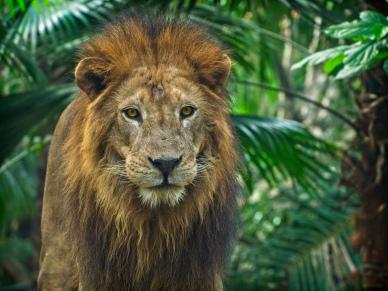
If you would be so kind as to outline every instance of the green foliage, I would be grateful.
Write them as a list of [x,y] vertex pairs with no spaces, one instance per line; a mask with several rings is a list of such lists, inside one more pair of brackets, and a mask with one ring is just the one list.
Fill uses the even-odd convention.
[[43,147],[42,141],[38,140],[34,141],[28,141],[29,144],[24,151],[3,165],[0,169],[0,238],[9,230],[8,227],[11,227],[11,223],[18,221],[27,215],[31,215],[34,209],[34,201],[36,198],[37,182],[37,157],[36,152]]
[[[21,237],[21,224],[36,215],[37,189],[42,182],[37,174],[43,149],[49,143],[51,132],[60,113],[77,92],[72,80],[77,48],[95,31],[96,27],[125,9],[162,11],[168,15],[180,14],[205,27],[230,48],[234,62],[229,88],[232,96],[231,109],[233,122],[240,140],[242,161],[240,175],[244,191],[241,197],[241,223],[238,240],[227,275],[226,290],[278,290],[282,288],[296,290],[338,290],[346,286],[345,280],[350,272],[357,268],[359,259],[349,247],[350,219],[357,203],[346,198],[346,193],[336,185],[338,178],[338,166],[337,147],[332,145],[350,132],[326,114],[304,103],[292,102],[280,94],[282,86],[289,90],[301,90],[308,77],[302,71],[292,77],[281,62],[294,61],[296,57],[305,56],[316,28],[315,18],[322,15],[324,25],[343,18],[343,10],[355,7],[353,3],[335,3],[329,0],[319,1],[286,0],[282,1],[248,1],[244,0],[222,1],[213,0],[197,1],[164,0],[160,1],[82,0],[78,1],[38,0],[29,1],[7,0],[1,12],[0,29],[0,62],[5,65],[0,68],[0,161],[2,165],[0,169],[0,281],[14,282],[3,271],[7,262],[14,260],[28,269],[27,261],[37,254],[33,239]],[[367,59],[375,60],[382,57],[382,45],[386,45],[386,19],[369,12],[362,16],[361,22],[379,23],[370,30],[352,23],[327,32],[335,36],[353,39],[357,42],[310,56],[302,65],[325,63],[325,69],[332,74],[337,74],[345,68],[345,61],[356,67]],[[315,93],[320,99],[314,100],[341,109],[351,108],[348,90],[342,86],[336,87],[326,79],[320,90]],[[270,90],[237,83],[234,79],[261,82],[279,90]],[[330,87],[342,96],[341,100],[331,99],[325,88]],[[290,22],[291,37],[284,34],[286,28],[285,19]],[[363,30],[363,37],[353,36],[349,31],[356,30]],[[285,51],[291,51],[288,60]],[[299,121],[284,119],[285,116]]]
[[324,31],[330,36],[339,39],[364,40],[372,39],[381,40],[388,32],[388,18],[381,14],[377,12],[371,11],[364,11],[360,13],[359,20],[355,20],[351,22],[346,22],[336,25],[331,26]]
[[22,141],[26,145],[24,150],[1,166],[0,171],[0,290],[6,284],[10,284],[15,281],[9,274],[16,274],[20,278],[29,279],[31,275],[31,266],[36,264],[30,264],[37,259],[37,251],[32,239],[25,236],[30,235],[29,230],[25,231],[23,235],[18,235],[18,230],[24,228],[28,225],[32,226],[36,216],[36,204],[38,183],[41,183],[38,178],[38,153],[42,148],[45,143],[35,137],[32,141],[28,136]]
[[[314,197],[306,193],[304,197],[297,196],[285,188],[279,190],[274,193],[261,192],[259,198],[246,200],[245,210],[242,214],[242,223],[243,229],[238,245],[235,250],[234,259],[230,267],[230,277],[226,282],[227,290],[278,290],[282,287],[288,286],[288,290],[342,290],[357,289],[358,282],[349,283],[349,274],[355,272],[361,258],[353,253],[349,244],[348,237],[352,230],[350,223],[351,218],[357,206],[357,201],[351,201],[347,207],[342,206],[337,202],[348,199],[344,191],[329,187],[325,191]],[[255,227],[249,227],[251,219],[256,222]]]
[[324,67],[324,71],[328,74],[335,76],[336,79],[348,78],[356,75],[363,71],[367,70],[384,60],[384,64],[386,68],[386,59],[388,55],[388,42],[386,37],[388,34],[388,18],[376,12],[370,11],[364,11],[360,13],[360,20],[355,20],[351,22],[346,22],[328,27],[325,31],[328,36],[342,40],[350,40],[355,43],[348,45],[343,45],[317,52],[307,57],[301,61],[293,65],[292,69],[297,69],[307,65],[315,65],[325,62]]
[[294,121],[255,117],[256,116],[234,115],[233,118],[243,150],[245,160],[244,164],[247,170],[244,174],[245,181],[250,190],[254,188],[252,176],[255,172],[268,183],[271,187],[275,187],[281,183],[288,180],[305,189],[314,191],[318,187],[317,183],[322,183],[332,171],[328,165],[320,161],[318,157],[320,155],[330,154],[334,153],[334,147],[315,137],[299,123]]
[[69,100],[73,93],[75,88],[71,85],[63,85],[65,86],[46,87],[34,89],[34,90],[21,93],[4,96],[0,99],[0,134],[2,138],[0,142],[0,163],[8,156],[11,154],[13,149],[20,141],[34,126],[39,125],[40,122],[54,112],[58,111],[59,108],[63,109],[64,101]]

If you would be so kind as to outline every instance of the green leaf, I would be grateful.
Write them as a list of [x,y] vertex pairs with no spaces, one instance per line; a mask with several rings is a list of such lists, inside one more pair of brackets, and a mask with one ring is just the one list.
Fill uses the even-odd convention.
[[250,162],[252,162],[260,176],[266,180],[269,185],[276,185],[282,180],[291,179],[307,190],[313,188],[317,187],[316,181],[325,180],[324,175],[332,172],[326,164],[320,162],[321,155],[327,155],[334,152],[335,148],[315,137],[303,127],[304,126],[296,121],[265,118],[241,115],[233,115],[232,118],[236,127],[242,146]]
[[0,62],[5,64],[8,69],[17,77],[24,77],[28,81],[32,83],[46,83],[46,78],[35,61],[31,56],[29,51],[25,50],[25,48],[15,43],[15,39],[17,39],[17,34],[15,28],[2,21],[0,23]]
[[344,60],[344,64],[348,64],[349,66],[353,66],[368,65],[379,52],[378,48],[378,44],[372,41],[365,43],[361,44],[357,44],[353,46],[348,50],[346,52],[346,57]]
[[382,38],[385,34],[382,34],[384,27],[388,27],[388,22],[386,18],[382,15],[376,12],[369,11],[365,11],[360,14],[360,20],[355,20],[351,22],[346,22],[336,25],[331,26],[325,29],[325,33],[332,37],[342,39],[376,38],[378,39]]
[[[303,199],[300,191],[298,196],[281,189],[278,196],[268,195],[268,201],[262,198],[257,202],[247,203],[242,210],[245,215],[249,210],[253,210],[251,216],[244,216],[244,225],[253,225],[253,235],[249,237],[251,245],[247,246],[239,242],[236,256],[240,258],[244,254],[240,264],[233,265],[233,271],[244,278],[253,276],[244,268],[248,263],[254,266],[251,273],[258,274],[256,280],[264,280],[269,284],[260,289],[269,290],[272,282],[276,286],[272,289],[277,291],[284,281],[290,290],[323,290],[327,291],[336,290],[348,290],[346,286],[348,277],[360,263],[360,257],[348,247],[352,230],[351,218],[357,209],[357,199],[352,194],[351,201],[340,207],[344,197],[349,197],[347,193],[332,187],[314,198]],[[257,234],[271,219],[273,213],[283,215],[282,223],[260,240],[263,236]],[[255,219],[256,213],[260,213],[260,220]],[[283,273],[285,268],[288,273]],[[247,230],[243,233],[247,236]],[[249,290],[257,290],[253,288]]]
[[374,32],[375,37],[379,40],[383,38],[388,32],[388,18],[381,14],[377,12],[373,11],[364,11],[360,13],[360,19],[367,22],[371,25]]
[[332,48],[317,52],[303,59],[297,63],[293,65],[292,65],[291,69],[293,70],[301,68],[307,65],[316,65],[324,62],[330,59],[338,57],[338,56],[343,54],[350,46],[346,45],[342,45],[344,46],[340,46],[333,48]]
[[339,79],[348,78],[357,75],[357,74],[370,68],[374,63],[375,58],[378,56],[379,52],[378,47],[378,43],[371,41],[366,43],[358,44],[353,45],[350,49],[345,52],[346,56],[343,61],[344,65],[342,69],[337,73],[336,78]]
[[342,53],[336,56],[337,57],[332,58],[325,62],[323,69],[326,74],[330,74],[332,75],[337,73],[343,66],[343,61],[345,57],[345,55],[346,54]]
[[18,27],[18,31],[21,37],[17,43],[22,43],[33,52],[37,51],[38,46],[42,43],[46,46],[51,45],[56,48],[58,44],[68,39],[74,39],[79,36],[92,26],[103,22],[112,15],[116,8],[122,5],[122,1],[94,0],[68,1],[46,0],[48,1],[33,1],[33,4],[28,7]]
[[326,34],[334,38],[345,39],[350,39],[362,37],[368,38],[375,35],[374,27],[370,23],[366,23],[357,21],[352,21],[354,22],[347,22],[337,25],[331,26],[324,30]]
[[374,23],[377,22],[377,23],[379,22],[383,24],[387,24],[388,23],[387,19],[388,18],[383,15],[375,11],[362,11],[360,14],[360,19],[366,22]]
[[2,167],[0,175],[0,240],[12,220],[19,219],[29,214],[33,209],[34,205],[33,200],[36,199],[37,189],[37,168],[38,162],[36,153],[33,151],[28,151],[28,154],[23,156],[23,158],[5,168]]
[[37,125],[46,117],[50,114],[63,107],[64,102],[74,94],[75,90],[74,85],[62,85],[60,86],[53,86],[45,88],[39,88],[32,91],[0,97],[0,136],[2,136],[0,143],[0,165],[11,152],[20,141],[23,136],[32,128]]
[[26,3],[25,2],[27,1],[23,0],[17,0],[18,3],[20,8],[23,12],[26,10]]

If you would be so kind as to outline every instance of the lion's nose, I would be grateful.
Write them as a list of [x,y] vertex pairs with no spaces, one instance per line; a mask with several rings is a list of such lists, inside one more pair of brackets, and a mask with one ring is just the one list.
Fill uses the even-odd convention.
[[182,155],[181,157],[173,159],[156,159],[148,158],[152,165],[159,169],[165,178],[169,177],[168,176],[176,166],[178,166],[182,159]]

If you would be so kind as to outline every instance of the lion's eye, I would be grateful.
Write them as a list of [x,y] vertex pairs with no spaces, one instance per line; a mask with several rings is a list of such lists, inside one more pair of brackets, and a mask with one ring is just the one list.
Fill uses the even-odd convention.
[[182,107],[182,108],[180,112],[180,118],[182,119],[187,118],[193,115],[196,109],[194,107],[190,106],[186,106]]
[[138,120],[140,117],[140,113],[137,109],[133,108],[127,108],[122,111],[124,116],[125,117],[129,119],[133,119]]

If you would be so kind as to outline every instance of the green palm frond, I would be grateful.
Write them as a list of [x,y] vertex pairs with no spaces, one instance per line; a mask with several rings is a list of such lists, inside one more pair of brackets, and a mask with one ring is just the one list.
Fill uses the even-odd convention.
[[0,62],[5,65],[8,70],[13,74],[19,77],[23,77],[27,80],[31,82],[38,82],[43,83],[46,79],[44,75],[34,60],[29,54],[24,47],[19,45],[15,43],[15,39],[16,33],[15,28],[11,25],[3,20],[0,20]]
[[[29,1],[7,0],[0,22],[0,59],[1,63],[0,98],[0,193],[0,236],[4,238],[0,243],[0,279],[3,279],[2,263],[11,260],[24,261],[17,253],[30,260],[32,245],[18,242],[18,224],[34,211],[36,200],[38,154],[50,140],[42,126],[53,120],[71,99],[77,89],[71,82],[76,50],[102,22],[115,17],[116,13],[128,8],[146,13],[157,10],[170,15],[180,14],[205,27],[231,50],[234,61],[233,72],[238,80],[251,80],[264,83],[273,88],[284,87],[275,64],[284,57],[286,48],[290,50],[290,62],[306,56],[317,18],[322,18],[322,26],[326,26],[354,6],[352,1],[313,1],[297,0],[263,1],[237,0],[228,1],[208,0],[150,0],[146,1],[102,0],[35,0]],[[348,276],[359,268],[359,259],[350,248],[349,239],[352,229],[350,219],[358,203],[338,187],[338,173],[334,172],[338,165],[337,148],[315,136],[301,123],[276,118],[276,116],[290,116],[300,120],[298,112],[303,105],[295,103],[289,115],[281,115],[279,108],[285,105],[278,91],[247,86],[230,81],[230,90],[233,94],[232,117],[241,147],[242,162],[240,174],[246,190],[239,199],[241,207],[241,223],[239,237],[228,273],[225,290],[348,290]],[[315,122],[306,121],[307,127],[321,130],[323,138],[337,140],[326,129],[334,126],[324,116]],[[306,77],[301,69],[297,75],[289,75],[290,86],[293,91],[301,92]],[[318,92],[320,102],[331,96],[323,90]],[[325,83],[339,96],[343,96],[329,83]],[[319,47],[326,45],[325,40],[319,42]],[[285,34],[286,28],[292,32],[290,36]],[[348,134],[339,129],[340,134]],[[269,118],[257,116],[274,116]]]
[[0,144],[0,162],[2,162],[11,152],[25,134],[44,119],[48,117],[51,114],[60,111],[75,91],[75,87],[72,85],[50,86],[36,89],[26,92],[4,96],[0,98],[0,134],[2,137]]
[[50,0],[48,1],[34,0],[27,10],[23,18],[18,27],[19,39],[34,51],[41,43],[51,44],[56,47],[60,42],[69,38],[73,39],[78,36],[82,36],[86,29],[108,19],[110,15],[121,1],[88,0],[78,1],[62,1]]
[[5,167],[1,167],[0,172],[0,238],[3,236],[7,226],[8,227],[12,221],[17,221],[22,218],[33,213],[37,191],[37,158],[36,151],[40,142],[35,145],[32,145],[21,158]]
[[3,0],[0,7],[2,12],[6,11],[7,13],[7,17],[12,18],[17,17],[17,13],[22,13],[26,11],[33,0]]
[[327,9],[327,2],[329,1],[316,1],[294,0],[281,0],[284,4],[297,11],[302,12],[303,17],[304,17],[313,23],[314,23],[314,17],[316,17],[316,15],[323,17],[328,20],[328,21],[333,22],[337,20],[334,16],[333,18],[333,13]]
[[[3,15],[0,24],[0,60],[18,76],[22,76],[36,83],[43,84],[46,80],[41,67],[47,65],[43,69],[49,76],[58,66],[58,62],[62,65],[72,66],[74,61],[70,57],[85,39],[86,33],[108,19],[123,5],[125,1],[89,0],[78,1],[35,0],[24,2],[23,8],[17,6],[8,7],[7,13]],[[51,63],[45,63],[49,59],[54,61]],[[14,1],[7,1],[9,6]],[[39,67],[36,63],[39,58]]]
[[255,171],[272,186],[277,186],[282,181],[291,181],[301,186],[306,190],[316,189],[319,185],[317,183],[323,183],[333,171],[328,164],[322,161],[322,157],[326,155],[326,159],[335,153],[335,148],[322,140],[315,137],[301,124],[295,121],[256,117],[252,116],[232,115],[243,150],[245,160],[244,164],[248,167],[243,175],[247,184],[252,188],[252,176]]
[[308,50],[301,45],[281,35],[263,27],[257,25],[253,22],[237,17],[231,17],[231,16],[227,8],[222,9],[211,5],[197,4],[190,12],[189,18],[194,22],[206,27],[223,42],[226,46],[232,50],[233,57],[241,67],[250,70],[254,70],[254,64],[251,60],[257,58],[259,51],[253,50],[251,48],[260,48],[262,43],[266,44],[267,40],[269,43],[282,44],[285,42],[289,43],[296,49],[306,54]]
[[[242,216],[244,226],[252,225],[256,226],[250,230],[244,228],[241,232],[241,237],[236,248],[236,253],[229,272],[231,277],[227,290],[256,290],[260,288],[264,290],[278,290],[283,288],[287,290],[349,290],[354,283],[356,287],[358,282],[351,282],[351,275],[358,272],[360,267],[360,257],[351,249],[349,238],[352,232],[351,218],[356,210],[358,202],[353,200],[344,203],[348,198],[346,193],[333,188],[324,194],[315,199],[308,199],[296,196],[286,191],[270,196],[268,202],[259,201],[247,202],[243,210],[245,214],[252,212],[251,215]],[[268,229],[264,233],[262,229]]]
[[[37,251],[31,238],[28,236],[31,231],[26,225],[34,225],[35,214],[37,209],[38,188],[39,182],[38,176],[39,162],[37,151],[41,151],[43,143],[35,138],[32,141],[27,138],[24,140],[31,145],[25,147],[21,154],[11,160],[0,168],[0,279],[1,277],[0,289],[7,290],[6,286],[13,282],[9,277],[9,271],[14,270],[19,278],[25,278],[25,282],[19,285],[17,290],[32,290],[35,274],[30,273],[30,263],[36,261],[37,255]],[[20,231],[23,232],[23,236],[16,234]]]
[[[0,239],[0,259],[1,279],[0,286],[1,290],[34,290],[35,275],[32,275],[29,269],[29,265],[31,262],[36,260],[37,254],[33,242],[28,238],[24,238],[14,235],[4,240]],[[17,276],[24,278],[25,281],[17,284],[12,284],[12,279],[10,279],[7,271],[12,270],[9,266],[14,266],[14,270],[17,270]]]

